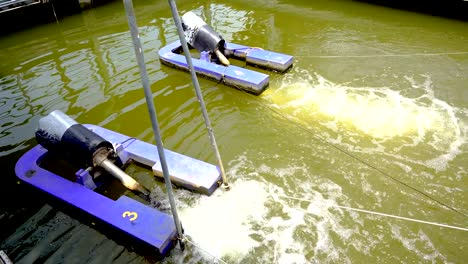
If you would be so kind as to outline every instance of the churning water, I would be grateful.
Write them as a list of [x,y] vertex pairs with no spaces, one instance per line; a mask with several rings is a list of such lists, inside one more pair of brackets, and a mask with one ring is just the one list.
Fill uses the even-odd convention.
[[[357,87],[336,84],[315,73],[296,69],[275,89],[271,89],[262,96],[263,103],[283,118],[288,125],[305,130],[314,141],[325,141],[330,149],[335,147],[348,155],[360,154],[359,159],[337,164],[337,153],[311,151],[312,145],[301,146],[284,167],[273,167],[260,158],[253,162],[248,151],[230,162],[228,174],[233,181],[231,191],[218,191],[211,197],[200,197],[194,201],[183,196],[178,198],[181,205],[181,215],[190,243],[195,243],[198,254],[195,262],[199,260],[234,263],[257,260],[263,263],[306,263],[312,261],[350,263],[354,262],[350,249],[361,258],[371,258],[376,250],[385,255],[385,259],[404,261],[390,250],[382,251],[382,239],[387,244],[397,243],[399,250],[410,252],[414,259],[447,262],[446,258],[423,230],[413,232],[404,221],[397,221],[383,217],[368,217],[356,212],[343,210],[343,205],[348,206],[354,202],[342,189],[351,188],[358,192],[368,193],[375,204],[366,206],[378,208],[385,204],[385,200],[397,197],[406,184],[418,191],[432,193],[416,182],[425,180],[412,170],[417,165],[437,172],[446,170],[452,160],[462,152],[462,147],[466,142],[467,122],[459,118],[467,115],[467,109],[457,108],[435,97],[430,75],[416,77],[404,76],[407,86],[395,91],[387,87]],[[348,177],[369,173],[358,167],[375,167],[379,170],[386,170],[385,164],[374,161],[391,159],[398,168],[385,173],[369,172],[371,177],[392,178],[402,173],[407,174],[403,181],[386,190],[374,186],[375,181],[362,176],[357,186],[342,185],[329,178],[325,179],[313,172],[318,170],[308,160],[308,156],[329,161],[327,170],[340,170],[350,182],[357,182]],[[282,160],[287,153],[280,152],[265,159]],[[407,215],[405,211],[396,206],[399,210],[385,212],[396,215]],[[422,177],[436,177],[422,172]],[[431,154],[421,155],[421,150]],[[171,261],[181,260],[175,256]],[[415,191],[406,189],[402,192]]]

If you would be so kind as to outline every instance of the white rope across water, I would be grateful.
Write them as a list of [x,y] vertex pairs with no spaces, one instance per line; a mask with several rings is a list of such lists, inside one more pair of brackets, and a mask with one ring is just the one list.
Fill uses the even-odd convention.
[[[420,194],[441,205],[463,216],[468,217],[466,214],[449,205],[444,203],[424,192],[390,175],[390,174],[376,166],[358,157],[330,142],[320,136],[314,133],[308,128],[301,124],[296,122],[281,112],[277,109],[266,104],[266,107],[286,120],[290,122],[306,132],[314,136],[314,139],[319,140],[341,152],[356,160],[369,167],[375,170],[383,175],[404,186]],[[468,231],[465,227],[462,231]],[[359,208],[355,210],[360,210]]]
[[[348,210],[360,212],[370,214],[388,217],[415,222],[427,224],[442,227],[454,229],[464,231],[468,231],[468,228],[459,227],[455,226],[449,225],[433,222],[421,220],[389,214],[381,213],[367,210],[359,209],[345,206],[335,205],[330,206]],[[306,202],[312,203],[312,201],[310,200],[282,195],[277,195],[280,197],[286,198],[288,199]]]
[[188,239],[187,236],[183,236],[183,241],[186,242],[187,242],[197,248],[202,251],[206,254],[210,256],[212,258],[220,263],[227,264],[229,264],[228,263],[221,259],[215,256],[206,250],[204,249],[194,242]]
[[364,58],[385,57],[401,57],[422,56],[431,56],[452,55],[464,55],[468,54],[468,50],[463,52],[456,52],[434,53],[424,53],[402,54],[387,54],[365,55],[314,55],[316,56],[312,55],[311,56],[305,55],[303,56],[299,55],[299,57],[310,58]]

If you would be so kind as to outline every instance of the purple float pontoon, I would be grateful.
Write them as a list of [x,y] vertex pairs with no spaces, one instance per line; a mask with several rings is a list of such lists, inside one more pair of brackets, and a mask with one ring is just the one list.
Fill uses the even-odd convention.
[[[248,92],[257,95],[261,94],[269,84],[269,75],[240,67],[231,65],[227,58],[231,58],[239,60],[244,60],[246,64],[269,70],[280,72],[286,72],[293,64],[293,58],[292,56],[252,47],[245,46],[232,43],[228,43],[200,18],[191,12],[187,12],[182,18],[183,26],[185,29],[185,38],[189,44],[200,52],[200,59],[192,58],[193,65],[195,70],[198,75],[221,82],[225,84]],[[159,52],[160,59],[163,63],[173,67],[185,70],[189,68],[185,57],[181,55],[182,49],[180,41],[175,41],[160,49]]]
[[[269,84],[269,75],[233,65],[225,66],[210,61],[208,57],[202,54],[200,59],[192,58],[193,65],[198,75],[221,82],[225,84],[248,92],[257,95],[261,94],[265,90]],[[284,72],[292,66],[293,60],[292,56],[259,49],[231,43],[226,43],[225,54],[232,58],[244,60],[249,64],[259,67],[280,72]],[[186,60],[184,56],[180,54],[181,46],[179,41],[175,41],[159,50],[160,59],[163,63],[176,68],[187,70],[188,68]]]
[[[156,146],[95,125],[82,125],[57,110],[40,119],[39,128],[36,132],[36,138],[40,144],[34,147],[23,155],[18,161],[15,168],[16,175],[25,182],[73,206],[82,210],[138,240],[143,242],[155,248],[162,255],[166,254],[177,240],[178,234],[172,217],[155,209],[124,195],[115,200],[109,198],[95,191],[100,182],[95,181],[97,176],[93,174],[93,168],[98,167],[103,168],[122,182],[125,187],[134,191],[145,193],[146,189],[119,169],[132,161],[152,168],[154,175],[162,176],[161,166]],[[209,195],[218,187],[221,180],[220,174],[216,166],[164,149],[172,182],[176,185],[198,192]],[[72,158],[71,163],[76,164],[82,164],[82,169],[77,170],[75,182],[70,180],[47,169],[43,162],[49,154],[48,162],[55,157],[65,159]]]

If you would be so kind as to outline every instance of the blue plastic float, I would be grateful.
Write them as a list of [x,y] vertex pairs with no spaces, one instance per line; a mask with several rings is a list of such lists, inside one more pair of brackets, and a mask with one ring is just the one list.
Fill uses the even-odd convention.
[[[53,120],[51,127],[46,129],[40,140],[36,131],[36,137],[40,143],[24,154],[18,161],[15,168],[16,175],[23,181],[85,212],[122,231],[130,236],[155,248],[159,254],[164,255],[172,248],[177,240],[177,231],[172,217],[125,195],[113,200],[95,191],[99,184],[91,174],[89,167],[84,166],[75,173],[76,181],[71,181],[63,175],[59,175],[46,169],[41,165],[44,159],[60,140],[65,147],[70,147],[81,156],[83,156],[83,149],[92,149],[94,163],[103,146],[112,149],[114,163],[123,166],[133,161],[151,168],[155,176],[162,176],[162,171],[156,146],[122,134],[94,125],[82,125],[76,123],[61,112],[55,111],[42,119],[59,120],[59,124]],[[196,192],[209,195],[218,187],[221,177],[217,167],[202,161],[165,149],[165,155],[172,183]],[[42,143],[45,137],[50,143]],[[58,130],[59,137],[53,137]],[[84,139],[76,144],[78,138]],[[66,140],[70,142],[63,143]]]
[[[185,38],[188,44],[200,52],[200,58],[192,58],[193,65],[196,72],[199,75],[251,93],[257,95],[261,94],[269,84],[269,75],[240,67],[231,65],[228,58],[232,58],[245,61],[247,65],[251,65],[269,70],[280,72],[286,72],[293,64],[293,58],[292,56],[256,48],[227,42],[199,17],[191,12],[187,12],[182,18],[182,23],[185,34]],[[182,49],[180,41],[176,41],[158,50],[161,62],[173,67],[185,70],[189,68],[185,57],[181,55]]]
[[[232,65],[226,66],[211,62],[208,57],[202,53],[200,59],[192,58],[193,65],[198,75],[205,77],[248,92],[257,95],[261,94],[269,85],[269,75],[259,72]],[[245,60],[247,64],[270,70],[281,72],[287,71],[293,64],[293,58],[292,56],[256,48],[230,43],[226,43],[225,53],[229,57],[241,60]],[[181,50],[181,46],[180,41],[175,41],[159,50],[160,60],[165,64],[179,69],[188,70],[188,66],[185,57],[180,54]]]

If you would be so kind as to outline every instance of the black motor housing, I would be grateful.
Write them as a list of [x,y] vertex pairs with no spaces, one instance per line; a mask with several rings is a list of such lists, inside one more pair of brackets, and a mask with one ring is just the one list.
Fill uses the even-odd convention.
[[39,122],[39,127],[35,133],[36,139],[40,145],[55,154],[64,155],[65,158],[72,158],[74,164],[90,167],[88,166],[93,166],[93,156],[97,150],[102,148],[113,149],[113,147],[111,143],[100,136],[74,120],[59,110],[55,110],[47,116],[40,119]]
[[182,23],[185,33],[185,38],[189,44],[200,52],[207,51],[213,53],[218,50],[224,53],[225,47],[225,40],[211,27],[207,24],[199,17],[192,12],[186,12],[182,17]]

